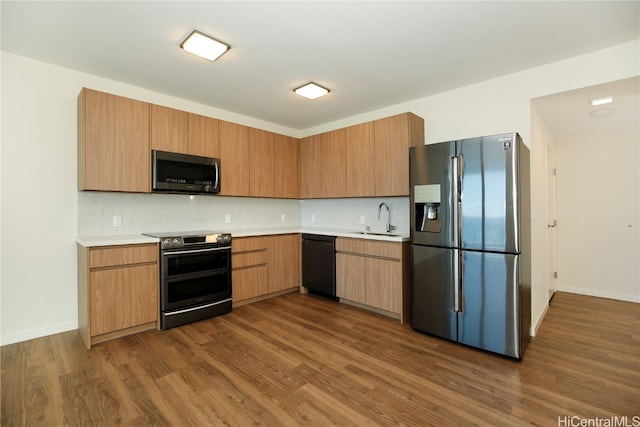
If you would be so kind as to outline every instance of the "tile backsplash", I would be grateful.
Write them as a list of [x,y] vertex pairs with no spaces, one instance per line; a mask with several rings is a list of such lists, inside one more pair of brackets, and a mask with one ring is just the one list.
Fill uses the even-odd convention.
[[[381,214],[381,218],[377,219],[378,205],[384,201],[390,207],[391,223],[397,227],[396,231],[409,233],[409,197],[301,200],[215,196],[197,196],[166,194],[145,194],[102,192],[78,192],[78,235],[83,236],[138,234],[146,232],[155,232],[201,230],[227,231],[272,228],[332,228],[338,230],[364,230],[367,225],[373,230],[383,230],[386,223],[386,208]],[[120,226],[114,226],[119,220]]]
[[368,225],[372,231],[384,231],[387,221],[387,214],[386,209],[382,209],[380,217],[378,219],[378,207],[383,201],[389,206],[390,214],[390,224],[396,226],[395,232],[409,234],[409,197],[382,197],[377,198],[324,199],[301,200],[300,218],[302,227],[309,227],[330,228],[348,231],[363,231]]

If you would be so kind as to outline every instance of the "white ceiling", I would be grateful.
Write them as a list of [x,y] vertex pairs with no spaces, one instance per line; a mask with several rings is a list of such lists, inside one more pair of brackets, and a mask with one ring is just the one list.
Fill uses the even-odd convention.
[[[347,117],[634,40],[639,37],[640,1],[588,1],[443,2],[431,1],[364,1],[211,2],[123,1],[53,2],[6,1],[1,1],[1,36],[2,50],[297,129],[305,129]],[[195,28],[231,45],[231,50],[213,64],[180,50],[179,43]],[[312,80],[333,90],[328,96],[311,101],[295,95],[291,89]]]
[[[614,130],[629,129],[633,126],[636,131],[640,125],[640,77],[634,77],[616,81],[610,82],[538,98],[533,101],[549,131],[557,140],[589,134],[613,133]],[[607,96],[613,96],[613,103],[599,106],[592,106],[589,100]]]

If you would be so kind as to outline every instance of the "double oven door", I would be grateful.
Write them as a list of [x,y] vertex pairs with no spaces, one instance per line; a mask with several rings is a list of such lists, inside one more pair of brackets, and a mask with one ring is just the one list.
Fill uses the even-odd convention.
[[161,273],[160,294],[161,330],[231,311],[232,293],[231,270],[231,246],[220,247],[214,244],[174,249],[165,249],[161,251],[160,269]]

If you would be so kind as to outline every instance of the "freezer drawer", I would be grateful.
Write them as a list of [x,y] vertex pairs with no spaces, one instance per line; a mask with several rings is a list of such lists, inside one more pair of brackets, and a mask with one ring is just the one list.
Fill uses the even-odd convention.
[[517,358],[521,358],[520,347],[520,297],[518,279],[519,255],[465,251],[461,251],[461,273],[462,287],[460,309],[458,316],[458,341],[464,344],[501,354]]
[[523,326],[523,316],[530,316],[530,312],[522,313],[521,288],[519,281],[519,255],[471,251],[415,245],[411,245],[412,268],[411,277],[411,325],[416,330],[489,351],[517,358],[522,357],[524,335],[528,328]]
[[445,248],[411,245],[411,258],[412,266],[410,287],[411,293],[411,324],[414,329],[455,341],[457,340],[457,315],[454,309],[453,274],[453,250]]

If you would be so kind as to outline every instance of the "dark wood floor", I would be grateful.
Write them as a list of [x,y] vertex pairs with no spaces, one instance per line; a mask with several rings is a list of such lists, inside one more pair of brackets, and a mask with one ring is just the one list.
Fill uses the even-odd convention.
[[1,426],[113,425],[240,426],[406,425],[410,426],[477,425],[505,426],[524,425],[579,425],[560,421],[628,416],[627,423],[640,414],[640,305],[562,293],[556,295],[536,338],[530,344],[522,362],[471,349],[413,331],[388,318],[312,296],[291,294],[235,309],[229,314],[167,331],[151,331],[97,345],[86,351],[76,331],[5,346],[1,350]]

